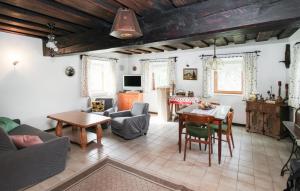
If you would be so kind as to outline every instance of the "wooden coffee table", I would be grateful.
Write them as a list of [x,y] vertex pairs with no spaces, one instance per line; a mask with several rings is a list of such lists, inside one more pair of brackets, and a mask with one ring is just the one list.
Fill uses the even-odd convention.
[[[97,143],[101,145],[102,133],[102,131],[101,124],[110,122],[111,118],[109,117],[99,115],[95,114],[78,111],[69,111],[71,112],[66,112],[54,114],[48,116],[46,117],[57,121],[56,131],[56,135],[58,136],[62,136],[63,134],[69,137],[71,141],[71,142],[78,143],[80,144],[81,148],[85,149],[88,143],[92,142],[93,140],[97,139]],[[94,133],[88,132],[85,130],[88,128],[93,128],[91,127],[96,128],[96,137]],[[63,129],[63,122],[72,126],[72,128],[67,128],[68,130]],[[89,134],[93,134],[95,136],[93,136]]]

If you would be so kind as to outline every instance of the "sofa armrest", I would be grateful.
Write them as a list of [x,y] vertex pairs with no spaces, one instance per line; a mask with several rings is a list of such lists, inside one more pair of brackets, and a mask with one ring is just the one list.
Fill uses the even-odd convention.
[[20,119],[14,119],[12,120],[20,125],[21,123]]
[[69,146],[69,139],[66,137],[61,137],[44,143],[36,145],[16,151],[9,152],[4,154],[0,157],[0,170],[1,168],[0,177],[0,190],[18,190],[24,187],[37,183],[62,171],[65,169],[67,154]]
[[85,109],[80,110],[83,112],[87,112],[88,113],[92,112],[92,107],[89,107]]
[[130,117],[131,115],[131,111],[130,110],[127,110],[123,111],[111,113],[109,116],[112,118],[121,117]]

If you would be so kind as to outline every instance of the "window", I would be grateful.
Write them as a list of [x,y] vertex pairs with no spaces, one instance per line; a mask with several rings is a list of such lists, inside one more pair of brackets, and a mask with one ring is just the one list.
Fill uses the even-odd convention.
[[106,95],[110,95],[115,87],[116,85],[113,83],[115,82],[114,75],[115,70],[114,72],[112,65],[113,63],[109,62],[111,61],[93,59],[89,59],[88,70],[88,87],[89,95],[93,96]]
[[214,80],[214,93],[225,94],[242,94],[243,92],[243,58],[241,57],[235,57],[231,58],[221,58],[221,62],[225,64],[218,70],[213,72]]
[[169,85],[168,61],[162,61],[158,62],[151,62],[150,65],[150,72],[152,80],[151,79],[152,85],[152,90],[155,90],[156,88],[169,87],[170,83]]

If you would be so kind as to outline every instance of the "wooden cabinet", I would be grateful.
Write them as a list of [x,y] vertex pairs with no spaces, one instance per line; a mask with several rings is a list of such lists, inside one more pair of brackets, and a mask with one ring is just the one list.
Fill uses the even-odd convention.
[[125,110],[129,110],[131,109],[134,102],[143,102],[143,93],[127,92],[129,93],[118,93],[118,107],[119,111]]
[[285,131],[282,121],[287,120],[289,120],[289,108],[287,105],[283,104],[271,104],[263,102],[249,101],[247,101],[246,111],[247,117],[246,121],[247,123],[246,125],[247,131],[252,132],[258,133],[273,137],[279,139],[284,135]]

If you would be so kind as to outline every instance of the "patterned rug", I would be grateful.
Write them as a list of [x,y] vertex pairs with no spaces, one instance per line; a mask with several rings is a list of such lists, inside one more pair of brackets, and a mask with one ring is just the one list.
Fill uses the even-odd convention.
[[192,191],[184,186],[175,184],[173,183],[155,176],[133,168],[113,160],[109,158],[106,158],[101,161],[78,175],[57,186],[50,190],[57,191],[171,191],[175,190],[180,191]]

